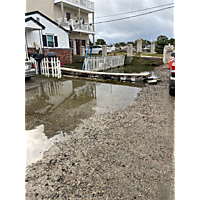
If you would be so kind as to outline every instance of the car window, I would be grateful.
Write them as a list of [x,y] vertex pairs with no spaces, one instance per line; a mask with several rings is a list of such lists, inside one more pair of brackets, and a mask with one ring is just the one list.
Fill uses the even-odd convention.
[[174,52],[170,55],[173,57],[175,57],[175,52]]

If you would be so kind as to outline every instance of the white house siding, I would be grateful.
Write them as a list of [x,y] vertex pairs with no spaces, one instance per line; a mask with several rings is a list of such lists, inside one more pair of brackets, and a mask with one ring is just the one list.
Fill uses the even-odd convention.
[[[69,48],[69,34],[51,22],[40,15],[38,14],[32,14],[34,15],[29,15],[25,17],[33,17],[36,21],[38,17],[39,18],[39,22],[43,25],[45,26],[45,30],[42,30],[41,39],[41,43],[42,41],[42,33],[43,35],[47,34],[55,36],[57,36],[58,42],[58,47],[48,47],[49,49],[54,48],[54,49],[59,48]],[[28,31],[27,29],[26,33],[28,46],[30,48],[34,48],[34,46],[33,42],[36,42],[40,48],[40,37],[39,31]]]

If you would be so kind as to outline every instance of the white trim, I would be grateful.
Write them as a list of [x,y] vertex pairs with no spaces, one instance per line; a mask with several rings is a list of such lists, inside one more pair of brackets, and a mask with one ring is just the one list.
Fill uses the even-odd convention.
[[42,30],[42,28],[32,20],[27,21],[29,22],[25,22],[25,27],[26,31],[27,29],[34,30]]

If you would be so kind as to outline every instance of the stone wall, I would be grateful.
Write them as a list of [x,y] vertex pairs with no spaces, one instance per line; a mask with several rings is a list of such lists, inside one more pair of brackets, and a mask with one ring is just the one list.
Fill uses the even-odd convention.
[[170,45],[166,45],[164,46],[163,57],[163,63],[165,64],[169,63],[170,59],[170,56],[174,49],[173,45],[172,45],[168,44]]

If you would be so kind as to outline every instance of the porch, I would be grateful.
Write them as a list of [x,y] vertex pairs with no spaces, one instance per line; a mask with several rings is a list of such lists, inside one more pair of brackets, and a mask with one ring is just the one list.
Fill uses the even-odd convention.
[[76,20],[64,18],[64,23],[62,22],[62,18],[58,18],[57,21],[58,24],[64,27],[68,30],[78,32],[82,32],[86,33],[93,34],[95,33],[93,29],[93,25],[91,24],[86,23],[82,22],[79,25],[79,22],[74,21]]
[[61,0],[63,1],[59,0],[54,0],[54,4],[61,4],[63,2],[64,4],[68,4],[68,7],[70,7],[74,9],[75,8],[79,7],[86,12],[88,11],[90,12],[94,12],[94,2],[87,0]]

